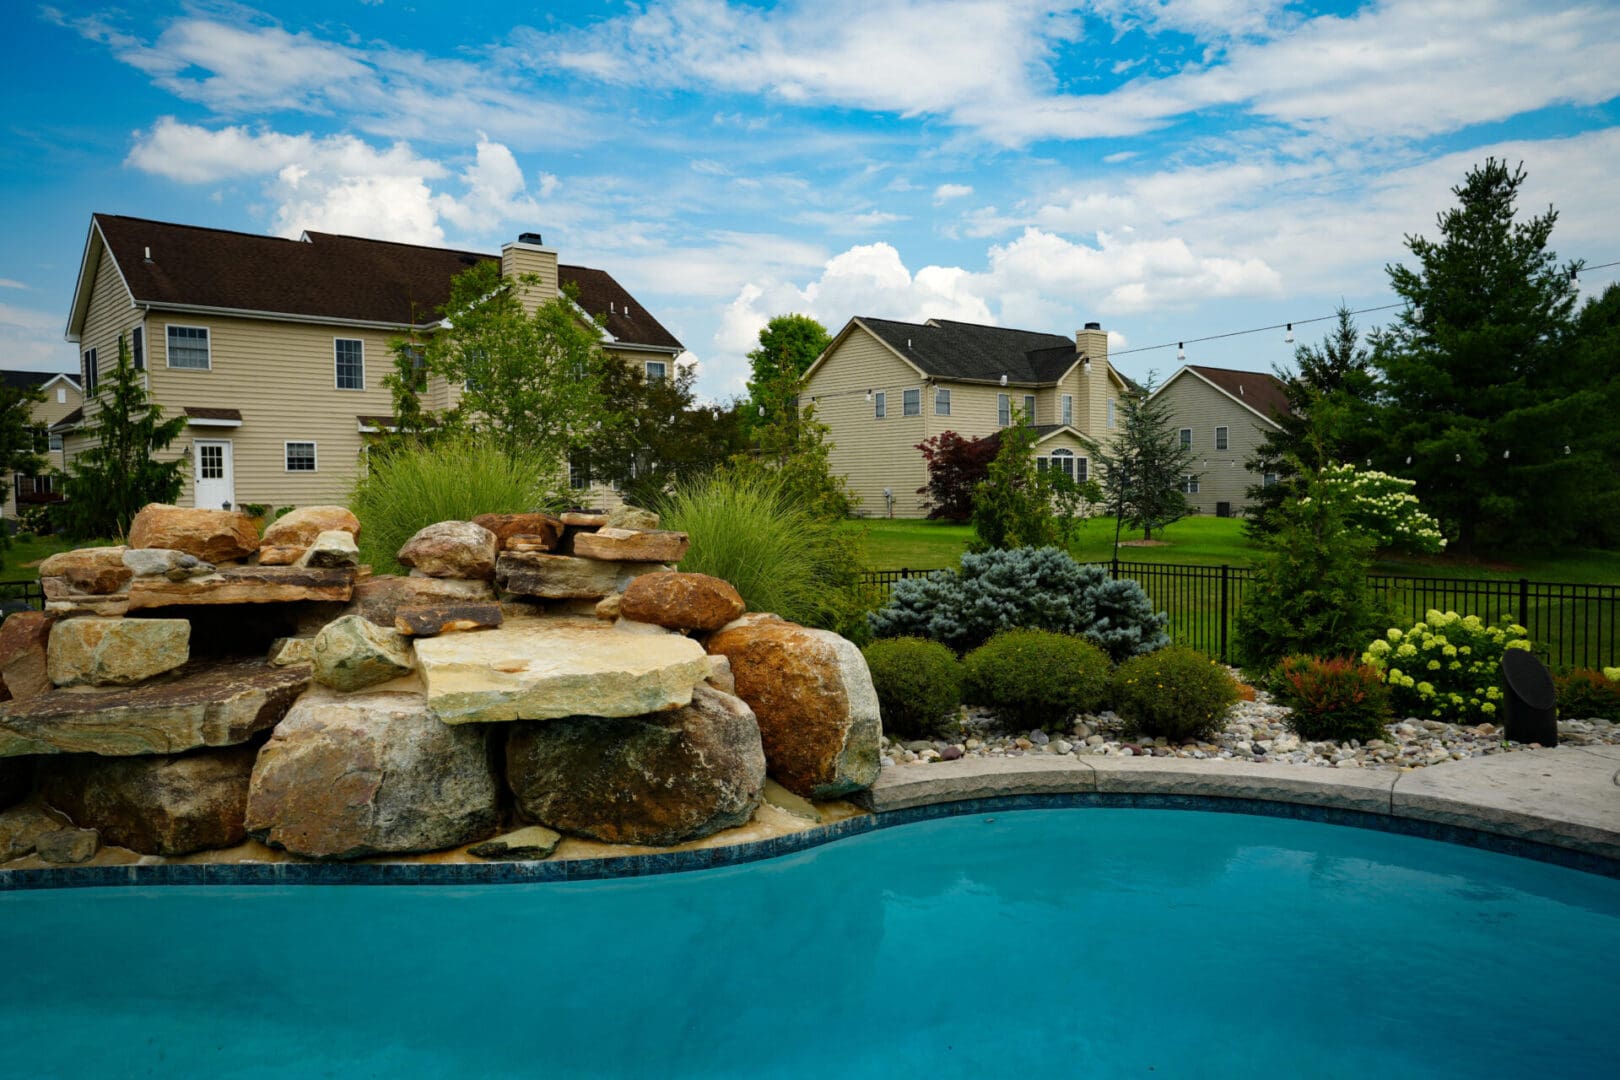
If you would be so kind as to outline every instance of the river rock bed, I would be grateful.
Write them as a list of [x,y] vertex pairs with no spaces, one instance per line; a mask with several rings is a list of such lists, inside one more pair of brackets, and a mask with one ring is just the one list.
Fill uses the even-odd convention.
[[[1142,756],[1237,760],[1322,767],[1404,770],[1541,746],[1505,740],[1500,727],[1489,722],[1471,726],[1408,718],[1390,723],[1388,739],[1343,742],[1302,740],[1286,724],[1289,708],[1272,703],[1266,692],[1257,690],[1255,702],[1240,701],[1228,714],[1224,729],[1205,740],[1171,741],[1130,736],[1124,721],[1110,711],[1080,716],[1066,732],[1054,735],[1042,730],[1007,732],[983,709],[964,707],[961,733],[950,739],[924,740],[883,739],[883,765],[913,765],[969,757],[1014,757],[1027,755]],[[1620,725],[1601,720],[1560,720],[1558,727],[1562,745],[1620,745]]]

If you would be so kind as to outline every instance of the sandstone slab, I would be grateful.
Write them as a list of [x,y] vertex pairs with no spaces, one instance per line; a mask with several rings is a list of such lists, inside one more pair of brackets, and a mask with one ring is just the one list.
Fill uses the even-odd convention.
[[472,842],[492,833],[498,824],[499,786],[491,765],[486,728],[450,728],[432,717],[419,694],[378,692],[338,697],[316,690],[295,705],[260,752],[251,780],[246,817],[247,831],[273,845],[306,857],[343,859],[380,854],[439,850]]
[[282,546],[304,548],[310,547],[321,533],[341,530],[357,540],[361,527],[358,518],[346,507],[331,505],[296,508],[265,527],[260,547]]
[[259,565],[267,567],[276,566],[288,566],[295,565],[304,555],[307,549],[303,546],[293,545],[268,545],[260,547],[259,560]]
[[580,511],[568,511],[559,515],[560,521],[569,528],[594,530],[608,524],[608,515],[603,513]]
[[131,583],[128,607],[132,611],[182,605],[209,605],[275,603],[299,601],[348,601],[353,592],[353,571],[340,569],[311,569],[292,567],[243,566],[223,568],[214,574],[178,582],[160,578],[137,578]]
[[10,614],[0,626],[0,678],[13,699],[24,700],[55,689],[48,675],[48,644],[52,627],[58,621],[55,614],[27,611]]
[[94,830],[75,828],[59,828],[41,834],[35,841],[36,852],[42,861],[54,864],[81,864],[93,858],[100,847],[100,838]]
[[577,534],[573,542],[573,554],[580,557],[603,560],[678,563],[689,549],[689,537],[683,532],[624,529],[606,526],[594,532]]
[[501,554],[497,562],[496,583],[506,592],[518,595],[560,600],[572,599],[595,600],[620,592],[639,575],[667,570],[662,563],[614,562],[535,552],[508,551]]
[[494,590],[487,581],[390,576],[372,578],[355,583],[351,611],[380,626],[394,627],[399,610],[406,607],[485,602],[495,600]]
[[481,525],[462,521],[444,521],[425,527],[410,538],[397,554],[399,563],[429,577],[483,580],[494,576],[498,547],[496,535]]
[[429,637],[445,633],[499,627],[503,621],[501,606],[493,602],[450,605],[437,605],[401,607],[396,615],[394,628],[401,634],[418,637]]
[[503,626],[473,634],[456,634],[417,640],[416,657],[433,714],[447,724],[556,719],[571,716],[629,717],[673,709],[690,703],[693,690],[709,674],[709,664],[701,645],[675,634],[646,636],[623,633],[611,625],[591,618],[563,617],[507,621]]
[[620,603],[619,614],[625,618],[680,630],[706,632],[717,630],[742,615],[746,609],[743,599],[730,583],[709,575],[693,573],[668,572],[641,575],[629,584]]
[[81,593],[101,595],[117,593],[129,582],[134,573],[125,565],[123,557],[127,550],[122,546],[77,549],[53,554],[39,564],[40,577],[61,577],[70,589]]
[[25,700],[0,703],[0,757],[34,754],[91,753],[112,756],[177,753],[199,747],[236,745],[273,726],[309,684],[310,670],[302,666],[274,668],[259,660],[215,661],[198,659],[172,673],[133,687],[112,689],[62,688]]
[[508,784],[524,817],[561,831],[610,843],[669,845],[700,838],[747,822],[760,804],[766,768],[758,727],[749,708],[739,699],[704,686],[697,689],[688,706],[670,712],[628,719],[573,717],[542,724],[517,724],[510,733],[506,755]]
[[660,518],[657,512],[626,504],[607,512],[606,519],[603,523],[603,527],[633,530],[658,530],[660,525]]
[[296,565],[303,567],[332,569],[358,567],[360,555],[354,538],[350,533],[340,530],[330,530],[320,534],[298,559]]
[[257,552],[260,545],[258,532],[249,516],[236,511],[184,508],[163,504],[148,504],[133,518],[128,535],[128,547],[133,548],[168,548],[189,553],[204,561],[219,563],[244,558]]
[[493,861],[530,861],[548,858],[555,850],[562,838],[560,833],[543,826],[528,826],[492,838],[467,848],[468,853],[476,857]]
[[185,619],[121,619],[77,618],[58,622],[51,630],[48,654],[49,677],[55,686],[129,686],[180,666],[189,660],[191,624]]
[[877,697],[863,656],[851,642],[828,631],[809,629],[774,618],[738,620],[709,638],[708,651],[728,657],[739,696],[752,707],[760,727],[771,776],[788,789],[809,799],[834,799],[869,787],[878,778],[880,729]]
[[472,518],[473,522],[496,535],[498,551],[516,547],[513,541],[522,536],[528,550],[550,551],[555,549],[563,534],[563,522],[553,515],[542,513],[527,513],[523,514],[485,514]]
[[90,755],[65,755],[41,766],[40,788],[45,801],[83,827],[94,828],[105,841],[145,854],[170,856],[233,846],[246,838],[244,823],[250,778],[258,751],[255,744],[172,755],[107,758]]
[[310,648],[314,681],[342,691],[355,691],[408,674],[413,668],[410,645],[396,629],[379,627],[358,615],[350,614],[335,620],[323,628],[315,637]]

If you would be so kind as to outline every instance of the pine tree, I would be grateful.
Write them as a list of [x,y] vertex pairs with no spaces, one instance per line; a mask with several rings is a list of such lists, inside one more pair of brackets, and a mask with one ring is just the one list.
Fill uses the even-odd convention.
[[[26,476],[37,475],[45,466],[45,459],[40,452],[47,444],[44,432],[33,420],[32,405],[45,401],[43,392],[38,387],[0,386],[0,474],[10,477],[19,474]],[[9,532],[0,528],[0,553],[10,547]]]
[[73,457],[64,489],[66,500],[61,510],[63,531],[72,538],[123,536],[139,508],[151,502],[172,502],[181,493],[186,462],[184,458],[163,462],[154,457],[183,433],[187,424],[183,415],[164,420],[162,407],[148,401],[139,373],[134,370],[126,340],[120,334],[116,367],[96,390],[94,399],[99,405],[83,429],[96,443]]
[[1128,390],[1120,399],[1121,430],[1112,441],[1087,440],[1085,445],[1102,474],[1106,505],[1120,514],[1123,523],[1143,530],[1143,539],[1152,540],[1154,529],[1161,529],[1190,512],[1181,488],[1187,478],[1198,479],[1200,475],[1192,470],[1193,452],[1182,447],[1173,423],[1170,405],[1165,401],[1151,401],[1156,376],[1151,371],[1143,385]]
[[1581,513],[1577,499],[1550,502],[1538,497],[1538,490],[1576,490],[1585,471],[1580,459],[1562,449],[1583,442],[1559,367],[1571,330],[1577,264],[1559,266],[1548,242],[1557,217],[1555,210],[1518,222],[1514,207],[1526,173],[1492,157],[1452,190],[1459,204],[1437,216],[1440,239],[1406,238],[1418,267],[1388,266],[1393,289],[1410,305],[1393,327],[1374,338],[1375,365],[1383,376],[1383,405],[1377,422],[1384,445],[1380,465],[1418,481],[1417,492],[1466,554],[1479,545],[1521,546],[1574,536]]

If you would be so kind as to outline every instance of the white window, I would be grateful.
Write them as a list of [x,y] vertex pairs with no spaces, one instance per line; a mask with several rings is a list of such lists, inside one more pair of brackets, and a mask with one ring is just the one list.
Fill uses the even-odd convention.
[[56,391],[57,404],[65,404],[67,400],[67,393],[65,387],[58,387]]
[[1061,423],[1065,425],[1073,425],[1073,395],[1062,395],[1061,400]]
[[874,396],[874,418],[880,420],[886,418],[886,392],[882,391],[877,391]]
[[1228,443],[1229,429],[1225,426],[1217,426],[1214,433],[1215,445],[1215,449],[1219,451],[1224,451],[1228,450]]
[[48,447],[50,451],[59,452],[63,450],[63,435],[53,433],[48,436]]
[[[285,453],[285,471],[290,472],[314,472],[317,468],[317,444],[312,441],[288,441],[284,443]],[[217,448],[204,446],[204,451]]]
[[1032,395],[1026,395],[1024,398],[1024,420],[1026,425],[1033,425],[1035,422],[1036,404],[1036,398]]
[[96,348],[91,348],[83,352],[81,360],[81,368],[82,384],[86,395],[94,394],[96,387],[98,373],[97,368],[98,361]]
[[1052,467],[1062,472],[1071,480],[1075,479],[1075,456],[1072,450],[1061,448],[1053,450],[1051,455]]
[[936,416],[951,416],[951,393],[948,388],[936,387],[934,402],[934,410]]
[[1107,428],[1112,429],[1116,427],[1116,399],[1111,399],[1107,401],[1106,418],[1106,424]]
[[583,455],[574,455],[569,458],[569,485],[572,489],[581,490],[589,487],[590,481],[589,459]]
[[1010,412],[1010,395],[1003,393],[998,395],[998,425],[1004,428],[1010,426],[1011,421]]
[[1083,483],[1087,481],[1089,476],[1089,458],[1081,457],[1076,458],[1076,474],[1075,478],[1078,482]]
[[1279,477],[1277,472],[1267,472],[1263,474],[1263,486],[1267,487],[1275,485],[1279,482]]
[[364,366],[364,348],[363,341],[356,339],[334,339],[335,373],[335,384],[337,389],[352,390],[365,390]]
[[921,416],[921,404],[920,389],[904,389],[903,394],[903,416]]
[[1190,449],[1192,446],[1192,428],[1180,428],[1179,433],[1180,445],[1182,449]]
[[208,370],[211,366],[211,354],[210,331],[205,327],[166,325],[167,349],[167,367],[174,368]]
[[663,380],[666,376],[667,369],[665,362],[657,361],[646,361],[645,366],[646,379],[649,383]]
[[136,325],[131,332],[131,349],[132,361],[134,370],[144,370],[146,366],[145,353],[144,328]]
[[1180,486],[1181,491],[1185,494],[1195,494],[1199,493],[1199,479],[1191,475],[1187,475],[1182,477],[1182,482]]

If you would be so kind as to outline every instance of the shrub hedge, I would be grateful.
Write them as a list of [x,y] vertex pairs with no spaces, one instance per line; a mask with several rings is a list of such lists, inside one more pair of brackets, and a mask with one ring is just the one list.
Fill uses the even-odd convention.
[[879,701],[882,726],[885,734],[907,738],[936,738],[950,733],[956,728],[962,696],[962,672],[960,662],[950,649],[939,643],[916,638],[905,637],[879,640],[870,643],[862,651],[867,663]]
[[1115,711],[1137,733],[1177,740],[1206,736],[1221,728],[1226,711],[1239,700],[1238,684],[1223,667],[1186,646],[1172,646],[1128,660],[1116,669],[1111,685]]
[[1109,665],[1106,655],[1096,646],[1079,637],[1038,629],[1003,630],[963,659],[963,696],[969,702],[989,709],[1003,725],[1050,728],[1061,726],[1078,713],[1098,710],[1105,700]]

